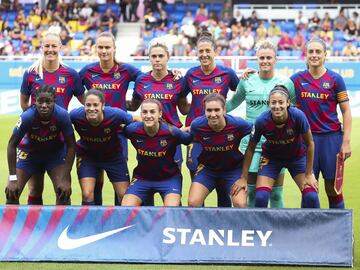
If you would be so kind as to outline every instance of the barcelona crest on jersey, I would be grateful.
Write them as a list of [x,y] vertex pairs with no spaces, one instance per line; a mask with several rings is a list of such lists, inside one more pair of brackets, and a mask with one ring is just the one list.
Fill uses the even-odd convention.
[[233,141],[234,139],[234,134],[228,134],[227,137],[227,141]]
[[59,76],[58,79],[58,84],[66,84],[66,77],[64,76]]
[[170,90],[172,90],[174,87],[173,83],[166,83],[166,88]]
[[328,82],[323,82],[323,88],[326,89],[330,89],[330,83]]
[[114,79],[120,79],[121,75],[120,76],[120,72],[115,72],[113,75]]
[[222,77],[215,77],[214,80],[215,83],[218,84],[222,83]]
[[106,134],[110,133],[111,129],[109,128],[104,128],[104,133]]
[[160,140],[160,144],[163,148],[164,147],[167,145],[167,141],[165,139],[161,139],[163,140]]

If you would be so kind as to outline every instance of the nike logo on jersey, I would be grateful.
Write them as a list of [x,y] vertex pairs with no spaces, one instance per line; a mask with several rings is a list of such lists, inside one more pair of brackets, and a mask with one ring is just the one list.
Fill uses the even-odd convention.
[[99,74],[91,74],[91,77],[94,78],[95,78],[99,76]]
[[200,80],[194,80],[191,82],[196,83]]
[[41,128],[40,127],[32,127],[32,130],[36,130]]
[[68,230],[70,225],[68,225],[63,231],[59,237],[58,240],[57,244],[60,249],[67,250],[75,249],[95,242],[122,231],[123,231],[130,228],[134,226],[134,225],[127,226],[112,230],[92,235],[74,239],[68,237]]
[[203,140],[207,140],[211,138],[209,137],[203,137]]
[[137,143],[142,143],[144,141],[142,140],[136,140]]
[[150,85],[144,85],[144,89],[148,88]]
[[309,84],[305,82],[306,83],[301,83],[302,86]]

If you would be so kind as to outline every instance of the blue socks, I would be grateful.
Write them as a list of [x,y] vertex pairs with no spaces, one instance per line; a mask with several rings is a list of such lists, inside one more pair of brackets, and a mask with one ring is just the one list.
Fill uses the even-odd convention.
[[301,207],[304,208],[320,208],[320,204],[318,196],[318,194],[314,188],[310,187],[306,188],[302,191],[302,198]]
[[256,188],[255,203],[255,207],[267,208],[270,197],[271,191],[271,189],[267,187],[258,187],[260,188]]

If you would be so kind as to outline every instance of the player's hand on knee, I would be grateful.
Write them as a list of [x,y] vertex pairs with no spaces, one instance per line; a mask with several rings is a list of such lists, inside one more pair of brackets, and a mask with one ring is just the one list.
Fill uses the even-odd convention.
[[242,178],[241,178],[235,182],[232,186],[231,191],[231,196],[235,196],[242,190],[247,191],[247,183],[246,179]]
[[9,181],[9,182],[6,188],[5,187],[5,192],[7,200],[11,201],[15,201],[19,200],[19,199],[20,192],[18,186],[17,181]]
[[319,185],[318,182],[315,177],[314,174],[305,174],[305,176],[304,187],[302,188],[311,187],[313,188],[318,192]]

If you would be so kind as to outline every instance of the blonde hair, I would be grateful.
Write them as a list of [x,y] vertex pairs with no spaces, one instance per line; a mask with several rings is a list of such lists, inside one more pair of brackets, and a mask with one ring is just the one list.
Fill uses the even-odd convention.
[[[28,71],[29,73],[33,71],[35,71],[40,78],[43,79],[43,75],[44,67],[43,68],[44,57],[43,53],[42,53],[38,60],[33,63],[28,69]],[[48,37],[54,37],[58,39],[60,45],[61,47],[61,40],[59,34],[52,32],[47,32],[44,36],[42,42],[41,42],[43,45],[44,39],[46,39]],[[61,60],[61,56],[59,54],[59,64],[63,66],[68,66]]]
[[165,51],[169,59],[170,57],[170,53],[168,48],[166,44],[163,39],[157,38],[155,38],[151,40],[149,44],[149,50],[148,48],[149,55],[150,53],[153,48],[157,48],[159,47],[165,50]]
[[258,42],[257,42],[255,46],[256,53],[258,53],[260,50],[265,49],[269,49],[274,51],[276,57],[277,53],[277,48],[271,41],[267,40],[262,40]]

